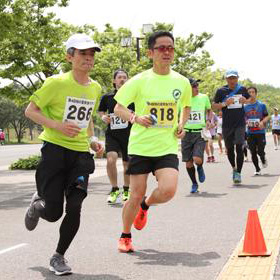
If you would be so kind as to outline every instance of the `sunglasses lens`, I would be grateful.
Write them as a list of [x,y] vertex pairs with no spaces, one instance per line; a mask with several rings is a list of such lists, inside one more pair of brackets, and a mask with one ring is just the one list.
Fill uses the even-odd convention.
[[156,49],[160,52],[162,53],[168,51],[169,52],[173,52],[174,51],[174,47],[159,46],[159,47],[154,48]]

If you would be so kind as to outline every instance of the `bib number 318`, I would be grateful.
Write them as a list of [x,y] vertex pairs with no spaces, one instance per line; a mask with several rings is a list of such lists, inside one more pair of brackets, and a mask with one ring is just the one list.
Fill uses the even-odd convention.
[[148,112],[153,115],[156,116],[157,120],[157,125],[155,126],[162,127],[173,127],[176,116],[176,104],[174,103],[163,103],[151,102],[149,106],[148,104]]

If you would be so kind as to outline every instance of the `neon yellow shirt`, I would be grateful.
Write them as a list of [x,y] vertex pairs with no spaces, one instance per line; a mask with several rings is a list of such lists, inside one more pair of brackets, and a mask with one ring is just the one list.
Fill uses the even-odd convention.
[[189,129],[200,129],[206,126],[206,120],[205,111],[211,109],[211,106],[209,98],[207,95],[199,93],[199,94],[191,98],[191,110],[189,119],[184,128]]
[[84,86],[77,83],[73,77],[72,71],[67,73],[47,78],[42,87],[38,90],[30,97],[30,101],[34,102],[41,110],[44,116],[53,120],[60,121],[72,121],[77,123],[81,129],[80,133],[76,137],[71,138],[61,133],[60,131],[46,127],[44,127],[44,131],[40,134],[39,139],[56,144],[74,151],[89,151],[89,145],[87,139],[87,128],[89,124],[90,118],[97,109],[101,95],[101,87],[97,82],[93,81],[87,86]]
[[127,107],[130,103],[134,102],[136,115],[140,116],[152,114],[156,115],[157,119],[157,124],[151,127],[147,128],[138,124],[133,124],[130,134],[128,149],[128,154],[133,155],[150,156],[152,157],[178,153],[178,140],[175,135],[178,124],[178,116],[179,108],[190,106],[191,102],[191,88],[188,79],[176,72],[171,70],[168,75],[159,75],[155,73],[150,69],[135,76],[128,81],[120,88],[115,97],[116,101],[122,105]]

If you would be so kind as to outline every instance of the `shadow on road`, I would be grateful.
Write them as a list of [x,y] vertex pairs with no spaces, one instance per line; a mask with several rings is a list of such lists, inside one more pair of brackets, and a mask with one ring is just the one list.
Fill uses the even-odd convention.
[[136,256],[140,261],[135,264],[142,265],[153,265],[174,266],[181,265],[185,266],[194,267],[202,267],[211,265],[210,260],[221,258],[219,254],[215,252],[208,252],[201,254],[196,254],[184,252],[161,252],[151,249],[146,250],[141,250],[131,254],[131,256]]
[[[74,274],[63,275],[65,276],[59,276],[65,279],[72,279],[78,280],[76,279],[83,280],[124,280],[124,279],[119,277],[119,276],[107,274],[92,275],[86,274],[72,273]],[[30,269],[34,271],[39,272],[41,273],[44,280],[53,280],[58,279],[58,276],[54,275],[54,273],[50,272],[47,268],[43,267],[32,267],[28,269]]]
[[199,192],[197,193],[190,194],[185,196],[188,197],[196,197],[201,198],[199,197],[204,198],[218,198],[228,195],[228,193],[217,193],[201,192]]
[[[260,176],[261,177],[279,177],[280,175],[280,174],[267,174],[265,173]],[[253,177],[255,177],[254,175]]]
[[267,184],[255,185],[247,184],[249,185],[243,184],[241,185],[236,185],[232,186],[232,188],[239,189],[258,189],[260,188],[270,186]]

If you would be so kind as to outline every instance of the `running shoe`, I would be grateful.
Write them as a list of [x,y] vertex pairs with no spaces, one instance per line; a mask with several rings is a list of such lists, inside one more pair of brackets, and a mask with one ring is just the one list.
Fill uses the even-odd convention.
[[192,188],[190,192],[191,193],[195,193],[199,192],[198,189],[198,184],[192,184]]
[[202,184],[205,180],[206,179],[204,170],[202,166],[201,166],[197,168],[198,176],[199,176],[199,180]]
[[58,254],[54,254],[51,258],[50,261],[50,265],[49,270],[55,273],[55,275],[59,275],[58,276],[62,275],[71,274],[71,269],[67,264],[66,265],[67,261],[63,256]]
[[145,226],[147,222],[148,210],[143,210],[141,206],[140,208],[137,215],[136,216],[135,220],[134,221],[134,227],[138,230],[142,230]]
[[120,238],[118,242],[118,249],[120,252],[125,253],[134,252],[134,249],[132,245],[132,239],[130,238]]
[[235,170],[233,172],[233,183],[236,184],[241,184],[241,174]]
[[118,190],[114,191],[112,191],[109,195],[107,199],[108,204],[109,203],[113,203],[111,204],[117,203],[117,201],[120,195],[120,191]]
[[208,156],[207,161],[207,163],[210,163],[211,161],[211,156]]
[[211,162],[215,162],[215,157],[213,156],[211,156]]
[[36,192],[35,192],[32,197],[30,204],[26,212],[25,217],[25,226],[27,230],[31,231],[35,229],[38,223],[40,217],[38,209],[35,208],[35,204],[38,204],[38,207],[40,207],[44,208],[45,206],[43,201]]
[[267,159],[265,159],[263,163],[262,161],[262,168],[267,168],[268,164]]
[[123,201],[127,201],[129,199],[130,195],[130,191],[123,191],[122,198]]
[[261,172],[259,171],[257,171],[253,174],[256,176],[262,175],[261,174]]

